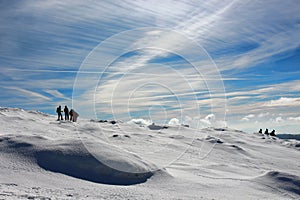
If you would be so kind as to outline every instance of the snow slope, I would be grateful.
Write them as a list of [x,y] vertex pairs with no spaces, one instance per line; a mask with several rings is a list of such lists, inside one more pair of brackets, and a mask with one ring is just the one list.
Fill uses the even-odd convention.
[[80,119],[77,123],[61,121],[56,121],[56,117],[41,113],[37,111],[25,111],[21,109],[7,108],[0,108],[0,199],[300,199],[300,141],[293,139],[283,139],[261,135],[257,133],[245,133],[237,130],[208,128],[200,130],[178,126],[165,127],[161,126],[150,127],[120,122],[116,124],[98,122],[94,120]]

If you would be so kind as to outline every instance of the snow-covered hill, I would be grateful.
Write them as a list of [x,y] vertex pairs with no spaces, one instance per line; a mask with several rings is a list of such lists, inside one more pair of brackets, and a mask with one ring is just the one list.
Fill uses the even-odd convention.
[[300,199],[300,141],[292,139],[285,140],[253,133],[245,133],[237,130],[208,128],[199,130],[181,126],[159,127],[152,128],[131,123],[121,123],[99,122],[94,120],[80,119],[77,123],[61,121],[56,121],[56,117],[34,111],[25,111],[21,109],[5,108],[0,108],[0,199]]

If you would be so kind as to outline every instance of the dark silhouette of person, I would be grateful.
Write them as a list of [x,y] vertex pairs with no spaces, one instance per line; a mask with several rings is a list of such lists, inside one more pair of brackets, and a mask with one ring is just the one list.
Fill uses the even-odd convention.
[[73,109],[73,122],[77,122],[77,117],[78,119],[79,114]]
[[277,136],[275,134],[275,130],[272,130],[270,134],[270,136]]
[[69,120],[69,110],[67,106],[65,106],[64,109],[65,116],[65,120]]
[[59,105],[56,110],[56,111],[58,115],[58,119],[56,120],[60,121],[58,120],[63,120],[62,112],[61,107],[60,105]]
[[70,121],[76,122],[79,115],[74,109],[71,109],[69,115],[70,113]]
[[69,113],[70,117],[70,121],[73,121],[73,109],[71,109]]
[[262,129],[260,129],[259,132],[260,133],[262,134]]
[[266,129],[264,133],[264,134],[269,135],[268,129]]

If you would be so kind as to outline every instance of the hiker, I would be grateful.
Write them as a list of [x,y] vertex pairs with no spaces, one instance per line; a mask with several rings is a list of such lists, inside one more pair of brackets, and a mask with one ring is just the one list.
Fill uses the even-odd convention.
[[261,130],[260,128],[259,133],[262,134],[262,129]]
[[272,130],[270,134],[270,136],[277,136],[275,134],[275,130]]
[[70,113],[70,121],[76,122],[79,115],[74,109],[71,109],[69,115]]
[[264,133],[264,134],[269,135],[268,129],[266,129]]
[[65,106],[64,109],[65,116],[65,120],[69,120],[69,110],[67,106]]
[[71,109],[69,113],[70,117],[70,121],[73,121],[73,109]]
[[74,109],[73,112],[73,122],[76,122],[79,115]]
[[56,110],[57,114],[58,114],[58,118],[57,121],[62,120],[63,120],[62,112],[64,111],[61,110],[61,106],[59,105]]

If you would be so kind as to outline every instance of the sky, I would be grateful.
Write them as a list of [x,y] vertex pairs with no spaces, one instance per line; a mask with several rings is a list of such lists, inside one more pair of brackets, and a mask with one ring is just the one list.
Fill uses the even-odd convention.
[[206,1],[197,0],[181,1],[165,0],[137,1],[47,0],[42,1],[30,0],[21,1],[13,0],[0,0],[0,107],[17,107],[54,114],[58,105],[73,107],[82,117],[102,119],[113,119],[127,121],[135,119],[143,119],[157,123],[188,124],[196,127],[225,126],[251,132],[256,131],[260,128],[274,129],[279,133],[300,133],[300,8],[297,1],[291,0],[281,1],[277,0],[255,1],[216,0]]

